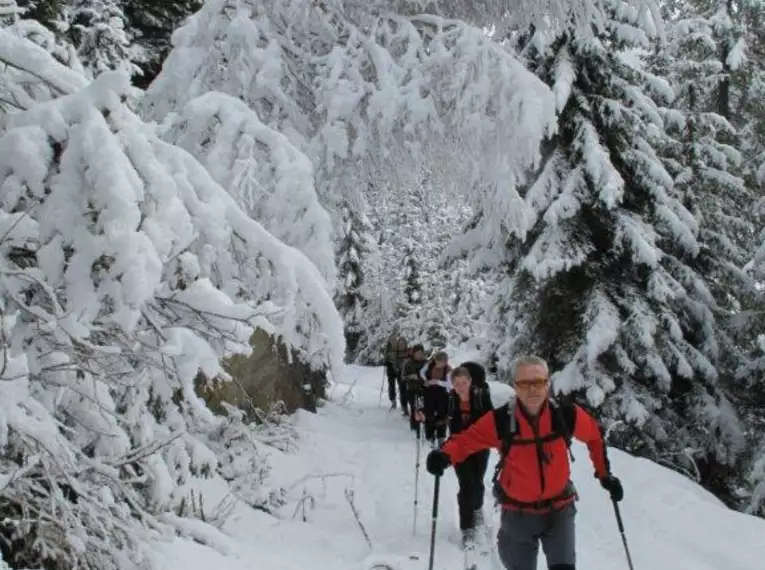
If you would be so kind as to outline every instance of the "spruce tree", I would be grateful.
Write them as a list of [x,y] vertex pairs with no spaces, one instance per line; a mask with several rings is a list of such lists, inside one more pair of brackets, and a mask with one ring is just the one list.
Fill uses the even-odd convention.
[[365,337],[366,327],[364,321],[364,312],[367,302],[365,295],[365,276],[363,261],[372,248],[370,240],[371,225],[365,216],[358,216],[358,209],[346,206],[343,211],[343,216],[346,221],[340,236],[337,267],[339,276],[339,286],[336,296],[336,304],[345,324],[346,347],[350,356],[355,356],[359,346],[366,346]]
[[124,70],[132,74],[140,71],[131,61],[133,53],[125,16],[117,0],[69,0],[66,11],[67,29],[67,36],[71,44],[75,46],[80,60],[89,75],[95,76],[105,71],[114,70]]
[[[754,247],[754,230],[750,213],[756,196],[741,174],[746,174],[742,159],[743,140],[731,122],[720,113],[720,88],[730,75],[730,67],[736,67],[736,57],[731,57],[725,66],[720,61],[721,54],[730,52],[730,26],[720,26],[720,11],[709,13],[690,14],[669,23],[667,40],[654,61],[654,68],[670,83],[674,97],[670,108],[660,109],[664,122],[664,131],[658,134],[656,142],[668,171],[672,175],[676,194],[693,214],[698,226],[699,253],[688,264],[704,277],[708,289],[706,302],[714,317],[714,334],[697,334],[699,342],[705,342],[726,391],[735,400],[737,412],[748,421],[746,401],[751,394],[751,378],[744,378],[737,370],[746,360],[744,345],[731,325],[741,323],[742,314],[733,321],[730,316],[737,313],[754,292],[754,281],[742,270]],[[732,499],[730,472],[722,479],[715,474],[729,470],[736,459],[736,453],[702,453],[698,449],[693,458],[698,465],[700,482],[712,488],[721,496]]]
[[701,251],[699,224],[675,193],[674,183],[652,144],[653,135],[663,127],[657,104],[643,87],[648,77],[635,60],[635,50],[651,47],[639,13],[619,2],[604,2],[608,8],[595,23],[592,37],[568,32],[552,37],[530,33],[525,44],[531,68],[554,90],[559,114],[557,134],[545,141],[542,163],[519,192],[520,208],[514,227],[508,226],[503,263],[507,278],[494,302],[495,327],[506,340],[499,349],[506,364],[511,355],[532,352],[545,357],[552,366],[555,391],[580,392],[592,406],[600,406],[605,419],[614,422],[614,443],[659,459],[689,447],[726,456],[736,452],[741,441],[740,427],[718,382],[714,301],[704,277],[691,265]]
[[[668,40],[653,62],[654,69],[669,82],[674,97],[670,106],[659,109],[665,128],[653,138],[665,166],[673,178],[675,194],[694,216],[698,227],[699,254],[691,260],[690,265],[705,278],[709,291],[709,303],[717,317],[717,344],[714,348],[718,370],[728,373],[740,363],[742,355],[737,343],[725,333],[726,316],[740,310],[742,297],[750,293],[752,282],[742,269],[747,262],[754,247],[754,228],[749,213],[756,195],[739,174],[742,169],[741,137],[732,124],[719,111],[718,87],[728,73],[719,61],[720,48],[714,21],[699,15],[674,21],[668,28]],[[730,42],[723,36],[723,46]]]

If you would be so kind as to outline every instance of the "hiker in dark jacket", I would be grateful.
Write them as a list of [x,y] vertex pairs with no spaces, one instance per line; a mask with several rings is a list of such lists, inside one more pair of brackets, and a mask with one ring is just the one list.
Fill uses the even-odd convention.
[[[486,449],[472,454],[455,467],[459,488],[457,497],[459,510],[459,523],[462,534],[462,544],[465,548],[475,543],[476,529],[484,523],[482,510],[485,491],[484,479],[490,451]],[[467,429],[481,417],[493,409],[489,390],[474,384],[468,368],[461,365],[452,372],[452,382],[453,388],[449,395],[449,428],[451,437]],[[473,368],[476,376],[480,376],[482,369]]]
[[411,430],[416,432],[418,438],[420,438],[420,421],[418,420],[417,411],[423,409],[423,396],[424,382],[419,373],[427,361],[422,343],[412,346],[412,356],[405,362],[402,373],[403,388],[406,392],[406,398],[409,405],[409,420]]
[[448,363],[448,355],[444,352],[439,352],[421,368],[420,375],[424,382],[423,399],[423,408],[418,418],[425,423],[425,438],[435,447],[445,439],[448,419],[448,394],[451,388],[451,368]]
[[[595,475],[614,501],[622,501],[623,491],[620,481],[611,474],[604,440],[600,427],[594,418],[581,407],[574,404],[566,406],[555,403],[549,398],[550,381],[547,363],[539,357],[528,357],[517,360],[514,377],[516,401],[483,416],[468,429],[454,436],[439,449],[429,453],[426,465],[431,474],[442,475],[447,466],[460,464],[477,452],[492,448],[503,450],[494,494],[502,506],[501,524],[497,538],[499,556],[507,570],[536,570],[539,545],[541,540],[549,570],[575,570],[575,510],[576,491],[570,479],[571,472],[568,445],[570,435],[586,444],[595,470]],[[509,439],[510,447],[504,442]]]
[[388,394],[391,405],[391,409],[395,409],[397,404],[396,399],[397,386],[399,389],[399,398],[405,415],[407,415],[407,405],[405,392],[400,389],[402,367],[404,362],[409,356],[409,352],[406,339],[402,336],[397,338],[394,334],[389,340],[386,346],[385,355],[385,362],[388,385]]

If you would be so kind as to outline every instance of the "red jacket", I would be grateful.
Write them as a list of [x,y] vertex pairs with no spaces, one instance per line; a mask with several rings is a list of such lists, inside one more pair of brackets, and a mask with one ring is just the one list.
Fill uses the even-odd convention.
[[[537,434],[520,406],[514,406],[518,432],[503,465],[499,483],[509,501],[503,504],[504,508],[534,511],[543,511],[559,507],[576,499],[570,483],[570,463],[567,444],[563,435],[553,436],[552,412],[547,402],[540,411]],[[491,448],[500,449],[502,444],[497,431],[497,415],[504,411],[500,408],[484,415],[467,430],[452,437],[441,447],[453,464],[459,464],[474,453]],[[597,478],[605,477],[609,472],[605,443],[598,422],[581,407],[574,405],[574,423],[568,427],[572,436],[587,445]]]

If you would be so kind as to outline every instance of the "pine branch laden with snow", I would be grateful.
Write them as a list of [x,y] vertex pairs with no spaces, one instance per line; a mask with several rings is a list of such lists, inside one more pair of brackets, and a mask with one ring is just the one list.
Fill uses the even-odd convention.
[[[750,297],[746,299],[740,312],[735,317],[740,329],[742,344],[747,353],[736,372],[736,378],[740,384],[739,405],[746,420],[751,441],[750,452],[743,466],[744,483],[748,491],[744,505],[746,512],[760,516],[765,516],[765,418],[762,414],[765,396],[765,336],[762,332],[765,312],[765,297],[761,285],[765,280],[765,232],[760,232],[761,244],[746,267],[747,272],[758,285]],[[756,210],[761,220],[764,204],[761,200]]]
[[[370,11],[379,12],[393,12],[405,15],[428,13],[451,19],[458,19],[479,27],[491,27],[497,38],[504,39],[512,30],[527,29],[532,26],[538,29],[552,32],[573,27],[581,34],[591,34],[593,21],[607,3],[606,0],[389,0],[328,0],[323,3],[342,13],[355,16],[359,21],[362,15],[368,15]],[[645,21],[661,31],[661,20],[657,3],[653,0],[631,0],[630,4],[637,7]]]
[[620,56],[623,49],[648,47],[648,35],[641,27],[638,13],[614,1],[613,10],[603,14],[604,30],[594,38],[531,38],[530,64],[558,95],[558,134],[544,145],[544,161],[513,200],[523,208],[514,221],[502,216],[504,205],[489,201],[485,211],[493,214],[484,221],[505,237],[502,255],[507,271],[506,283],[498,288],[491,325],[504,342],[499,348],[501,366],[506,369],[515,355],[534,351],[548,359],[554,368],[554,389],[564,392],[580,391],[612,421],[625,421],[632,429],[616,437],[619,445],[654,456],[662,450],[693,449],[697,458],[709,455],[729,464],[742,450],[744,439],[741,426],[721,386],[716,367],[721,358],[716,316],[717,303],[704,274],[688,264],[699,256],[701,227],[676,195],[673,181],[651,143],[651,135],[663,128],[658,106],[643,89],[644,75]]
[[[297,65],[300,52],[287,41],[282,45],[278,25],[271,22],[269,10],[281,7],[281,2],[257,2],[253,0],[215,0],[207,3],[172,34],[173,49],[163,64],[163,69],[149,88],[142,102],[142,112],[147,117],[160,122],[194,99],[211,91],[218,91],[239,99],[252,109],[264,124],[288,135],[305,133],[309,126],[305,112],[291,96],[299,92],[306,98],[310,98],[311,84],[302,84]],[[305,22],[293,19],[284,21],[281,25],[304,26]],[[283,126],[289,127],[294,132],[286,132]]]
[[82,74],[53,60],[50,55],[60,57],[67,55],[56,41],[53,34],[37,22],[29,20],[19,20],[14,24],[6,28],[0,28],[0,64],[3,68],[0,72],[0,134],[5,127],[7,114],[29,109],[37,103],[73,93],[87,85],[88,81]]
[[248,215],[259,222],[279,240],[302,251],[316,266],[326,281],[325,290],[334,287],[337,277],[331,236],[333,232],[330,217],[318,201],[313,180],[313,168],[309,159],[290,143],[286,137],[263,124],[255,113],[239,100],[218,92],[211,92],[192,100],[174,115],[163,138],[167,141],[187,150],[205,166],[215,180],[226,189]]
[[268,414],[260,413],[258,422],[248,423],[242,411],[227,405],[227,416],[207,439],[209,446],[216,452],[219,462],[218,472],[229,485],[230,492],[239,500],[253,508],[270,513],[285,504],[285,489],[272,487],[269,479],[272,472],[264,447],[268,446],[285,451],[294,450],[297,435],[289,417],[284,416],[278,405],[273,407]]
[[23,10],[17,4],[16,0],[0,0],[0,27],[11,25],[18,21],[19,17],[23,14]]
[[[718,318],[715,329],[719,344],[717,370],[727,376],[744,358],[740,344],[731,338],[726,326],[730,315],[740,311],[743,296],[751,296],[755,285],[742,269],[747,262],[753,248],[754,228],[749,213],[756,196],[739,175],[742,160],[740,136],[725,117],[708,110],[718,108],[712,97],[724,76],[724,68],[718,57],[722,51],[712,23],[703,17],[676,21],[669,28],[669,41],[653,62],[653,67],[667,79],[664,84],[656,77],[651,77],[649,88],[664,96],[670,106],[659,110],[665,128],[653,137],[652,141],[674,181],[674,194],[689,208],[698,226],[699,253],[689,265],[703,275],[714,300],[711,304]],[[671,102],[667,96],[667,87],[671,87]]]
[[668,26],[667,42],[651,60],[653,70],[667,79],[676,95],[671,109],[661,109],[666,131],[660,133],[658,147],[668,170],[675,180],[678,192],[689,205],[699,223],[700,254],[694,261],[694,266],[704,274],[721,316],[716,323],[720,357],[717,368],[729,382],[727,388],[733,395],[750,444],[747,452],[741,459],[743,479],[738,482],[747,488],[748,503],[741,501],[751,512],[762,512],[762,438],[765,428],[760,416],[765,397],[762,380],[765,369],[765,351],[761,333],[763,298],[757,282],[762,279],[757,253],[749,263],[755,249],[756,227],[761,226],[761,212],[754,208],[756,190],[762,181],[757,178],[764,138],[759,124],[762,118],[763,66],[756,55],[762,38],[762,7],[746,2],[692,2],[682,6]]
[[[313,266],[298,252],[284,245],[243,213],[231,198],[188,153],[161,141],[121,103],[132,92],[126,75],[104,74],[83,90],[11,115],[0,143],[0,186],[2,193],[0,256],[3,362],[0,389],[0,437],[4,482],[0,495],[19,527],[3,533],[27,539],[17,562],[34,566],[54,559],[59,568],[136,568],[142,561],[138,543],[146,528],[162,530],[154,516],[171,508],[177,487],[194,474],[214,467],[217,458],[196,434],[209,432],[218,422],[194,390],[199,371],[208,377],[227,378],[218,361],[226,355],[248,352],[252,326],[273,327],[305,351],[307,360],[318,366],[339,364],[343,355],[341,322]],[[25,47],[40,76],[63,80],[54,62],[31,44]],[[0,46],[14,45],[0,29]]]
[[515,167],[528,165],[537,158],[538,142],[549,130],[552,118],[550,92],[509,53],[479,30],[459,22],[419,14],[411,17],[393,16],[379,18],[367,35],[347,23],[339,43],[329,53],[318,58],[318,80],[320,87],[316,94],[316,111],[322,119],[312,142],[313,153],[325,166],[324,179],[331,179],[333,168],[349,158],[375,163],[383,178],[395,180],[417,179],[422,174],[422,164],[429,164],[430,183],[443,193],[465,195],[475,180],[492,171],[497,176],[512,176]]
[[[282,132],[313,160],[320,200],[329,211],[340,212],[343,202],[364,203],[356,195],[375,180],[358,178],[361,171],[398,181],[418,176],[422,163],[433,164],[433,185],[441,191],[464,196],[476,177],[483,178],[491,171],[493,182],[509,179],[516,164],[526,165],[537,157],[538,142],[550,129],[553,108],[549,90],[524,69],[514,56],[476,27],[426,14],[383,10],[378,5],[316,3],[305,0],[263,2],[216,0],[209,3],[173,36],[174,48],[157,80],[152,84],[141,106],[146,116],[160,121],[195,97],[215,90],[240,99],[268,126]],[[345,220],[334,219],[336,227]]]
[[748,467],[746,475],[746,479],[752,491],[745,509],[747,513],[757,516],[765,516],[765,439],[760,438],[755,447],[753,459]]
[[124,71],[132,75],[139,72],[139,68],[131,61],[134,55],[125,25],[126,19],[119,0],[73,0],[63,6],[61,21],[57,23],[61,33],[67,37],[76,48],[79,59],[90,78],[106,71]]
[[[263,123],[282,132],[308,154],[315,166],[320,199],[335,215],[336,228],[349,222],[340,215],[343,204],[364,204],[358,193],[382,180],[393,193],[418,188],[426,176],[428,189],[450,196],[464,196],[478,179],[490,178],[500,192],[512,181],[513,173],[536,158],[539,140],[549,131],[554,109],[548,88],[527,72],[514,56],[480,30],[460,22],[417,13],[380,13],[377,5],[347,7],[349,11],[340,11],[337,5],[300,2],[236,3],[220,0],[210,2],[174,36],[175,49],[142,103],[146,115],[161,121],[178,106],[212,90],[239,98],[258,114]],[[191,58],[200,45],[213,46],[208,56]],[[376,322],[379,317],[366,313],[365,321]],[[341,273],[339,290],[347,277]]]

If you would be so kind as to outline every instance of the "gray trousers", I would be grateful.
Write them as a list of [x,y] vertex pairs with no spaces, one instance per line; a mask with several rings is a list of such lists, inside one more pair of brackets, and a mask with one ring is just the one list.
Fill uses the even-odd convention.
[[559,510],[541,514],[522,512],[506,509],[502,510],[500,527],[497,537],[497,546],[500,559],[507,570],[536,570],[540,540],[546,557],[547,565],[550,570],[575,570],[575,520],[576,508],[573,502]]

